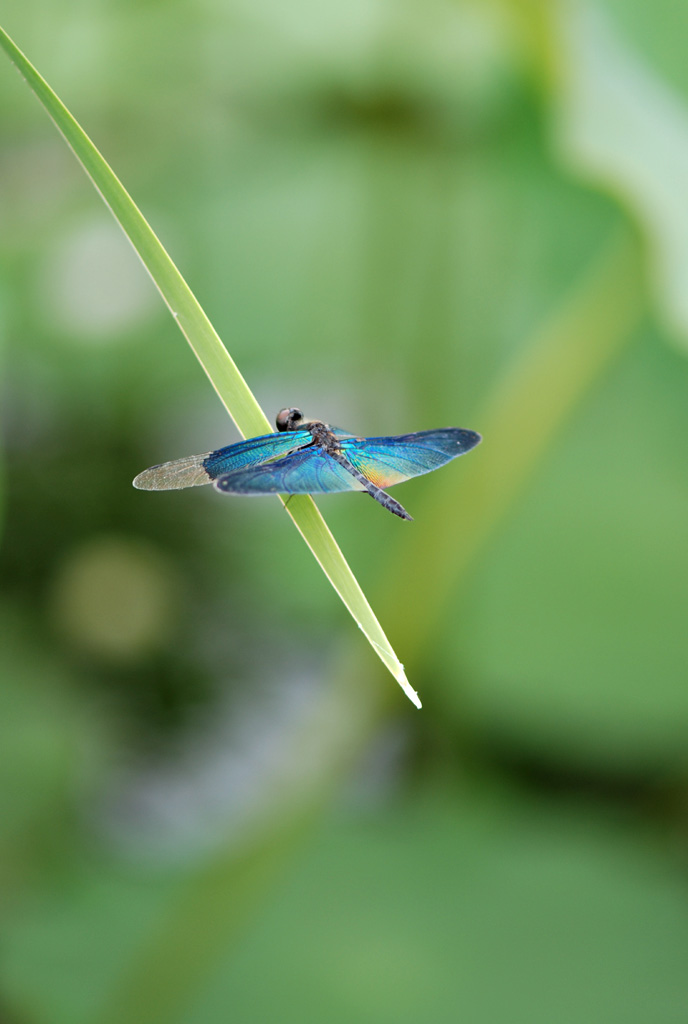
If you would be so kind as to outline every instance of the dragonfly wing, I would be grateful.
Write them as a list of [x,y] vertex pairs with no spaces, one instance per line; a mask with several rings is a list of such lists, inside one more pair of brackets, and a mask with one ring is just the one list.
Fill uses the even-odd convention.
[[135,488],[154,490],[179,489],[211,483],[219,476],[241,467],[260,463],[283,456],[288,452],[298,449],[311,440],[309,431],[293,431],[286,433],[275,433],[245,440],[208,453],[187,457],[151,467],[138,475],[133,482]]
[[271,462],[234,470],[216,480],[215,485],[218,490],[229,493],[256,495],[269,493],[308,494],[338,492],[352,490],[364,490],[363,485],[344,468],[320,448],[312,447],[303,449]]
[[133,481],[133,486],[138,489],[156,490],[179,489],[210,483],[211,481],[204,467],[204,462],[208,454],[188,457],[154,466],[141,472]]
[[419,475],[430,472],[468,451],[480,442],[481,436],[474,431],[458,428],[448,428],[418,432],[399,436],[345,440],[341,442],[342,451],[351,462],[366,478],[379,487],[385,488]]
[[211,481],[234,470],[273,461],[302,448],[313,440],[308,430],[299,430],[275,433],[245,440],[209,453],[205,458],[204,467]]
[[[134,487],[152,490],[179,489],[214,482],[221,491],[250,494],[273,493],[320,493],[365,489],[349,472],[321,449],[312,446],[312,435],[306,430],[275,433],[245,440],[202,455],[191,456],[149,468],[135,478]],[[435,469],[472,448],[481,441],[480,435],[470,430],[451,428],[418,432],[405,435],[364,439],[355,437],[335,427],[334,432],[346,457],[366,478],[379,487],[384,488]]]

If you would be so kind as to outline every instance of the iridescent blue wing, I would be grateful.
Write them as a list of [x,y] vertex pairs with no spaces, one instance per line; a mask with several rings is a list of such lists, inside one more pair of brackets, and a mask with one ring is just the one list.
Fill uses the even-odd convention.
[[448,428],[418,432],[405,435],[364,439],[352,438],[340,441],[342,452],[363,475],[378,487],[386,488],[410,478],[430,472],[468,451],[480,442],[481,436],[474,431],[456,428]]
[[248,439],[211,452],[179,459],[149,468],[137,476],[133,482],[134,486],[140,489],[178,489],[210,483],[222,475],[242,467],[255,465],[282,457],[289,452],[297,450],[311,441],[311,434],[305,430],[275,433]]
[[[436,469],[474,447],[481,440],[480,435],[470,430],[447,428],[391,437],[360,439],[338,431],[342,452],[359,472],[378,487],[384,488]],[[268,462],[236,469],[216,479],[215,486],[221,491],[240,494],[288,493],[326,493],[365,489],[363,484],[319,447],[306,447]]]
[[350,490],[364,490],[363,486],[344,468],[319,447],[301,449],[277,460],[235,470],[217,479],[215,485],[217,489],[224,492],[249,495],[272,493],[305,494],[340,492]]
[[296,451],[311,443],[312,437],[308,429],[275,433],[245,440],[210,453],[205,459],[204,467],[211,481],[236,469],[272,461],[283,457],[290,452]]

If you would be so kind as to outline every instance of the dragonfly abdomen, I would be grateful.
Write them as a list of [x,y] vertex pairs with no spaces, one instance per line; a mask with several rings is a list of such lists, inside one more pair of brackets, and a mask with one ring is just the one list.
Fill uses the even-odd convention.
[[355,467],[338,447],[329,450],[328,454],[352,475],[364,488],[366,492],[388,510],[403,519],[412,520],[413,518],[398,501],[393,498],[385,491],[371,481]]

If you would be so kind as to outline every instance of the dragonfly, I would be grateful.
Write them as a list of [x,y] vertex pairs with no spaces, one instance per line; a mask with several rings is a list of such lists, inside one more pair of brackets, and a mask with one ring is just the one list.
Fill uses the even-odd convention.
[[428,430],[396,436],[360,437],[318,420],[307,419],[297,407],[281,409],[276,418],[277,432],[241,441],[207,453],[183,458],[157,465],[143,471],[132,481],[135,488],[147,490],[179,489],[212,483],[219,492],[243,495],[283,494],[316,494],[350,491],[364,491],[390,512],[406,520],[413,519],[404,507],[386,492],[386,488],[434,470],[475,447],[481,440],[480,434],[469,429],[451,428]]

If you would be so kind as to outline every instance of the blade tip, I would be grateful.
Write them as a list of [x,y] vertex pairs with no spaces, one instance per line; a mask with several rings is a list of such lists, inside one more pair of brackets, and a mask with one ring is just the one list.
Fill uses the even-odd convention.
[[397,680],[405,694],[409,699],[418,709],[422,709],[422,704],[419,695],[411,686],[403,671],[397,676]]

